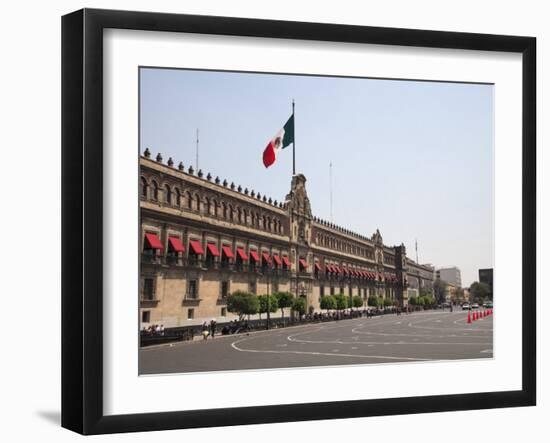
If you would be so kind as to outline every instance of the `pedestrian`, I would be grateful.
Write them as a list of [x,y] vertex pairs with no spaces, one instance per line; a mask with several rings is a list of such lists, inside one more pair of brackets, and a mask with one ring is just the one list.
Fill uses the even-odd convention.
[[216,330],[216,328],[217,324],[215,319],[212,319],[210,323],[210,329],[212,338],[214,338]]
[[202,326],[202,330],[203,340],[207,340],[207,338],[209,334],[209,329],[206,321],[205,321]]

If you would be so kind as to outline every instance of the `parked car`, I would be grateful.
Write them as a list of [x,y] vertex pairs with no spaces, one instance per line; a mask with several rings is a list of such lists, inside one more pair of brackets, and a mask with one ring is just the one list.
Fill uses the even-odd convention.
[[470,304],[468,303],[463,303],[462,306],[462,310],[469,310],[470,308]]
[[483,305],[484,308],[493,308],[493,303],[490,301],[486,301],[488,302],[484,302]]
[[478,303],[473,303],[471,306],[472,309],[479,309],[480,307]]

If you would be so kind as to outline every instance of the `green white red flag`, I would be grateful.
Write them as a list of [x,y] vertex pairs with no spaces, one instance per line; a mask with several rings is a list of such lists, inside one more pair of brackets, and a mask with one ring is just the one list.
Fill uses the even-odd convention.
[[274,164],[278,156],[279,151],[294,143],[294,114],[288,120],[283,127],[268,144],[263,153],[263,163],[266,168]]

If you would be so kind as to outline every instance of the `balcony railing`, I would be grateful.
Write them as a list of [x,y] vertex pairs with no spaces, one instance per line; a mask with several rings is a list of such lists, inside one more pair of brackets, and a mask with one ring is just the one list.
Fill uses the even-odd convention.
[[320,281],[335,283],[345,283],[358,284],[368,286],[400,286],[400,282],[383,282],[376,280],[365,279],[360,277],[335,274],[327,274],[323,272],[310,272],[304,271],[294,272],[286,268],[268,266],[264,266],[251,262],[231,262],[191,255],[187,257],[168,255],[164,256],[162,255],[142,254],[142,263],[147,264],[171,267],[192,268],[204,270],[215,270],[258,274],[262,276],[268,276],[280,278],[293,278],[298,277],[313,278]]

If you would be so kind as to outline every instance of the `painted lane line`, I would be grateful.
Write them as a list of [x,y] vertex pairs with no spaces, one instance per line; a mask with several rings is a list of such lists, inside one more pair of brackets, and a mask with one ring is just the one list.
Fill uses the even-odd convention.
[[288,351],[266,350],[244,349],[238,347],[237,344],[247,339],[243,339],[232,343],[231,346],[236,350],[241,352],[262,353],[290,354],[301,354],[310,355],[331,356],[341,357],[360,358],[367,358],[388,360],[392,360],[423,361],[430,361],[431,359],[420,358],[402,357],[386,356],[372,355],[350,354],[344,354],[338,353],[338,354],[318,352],[304,351]]

